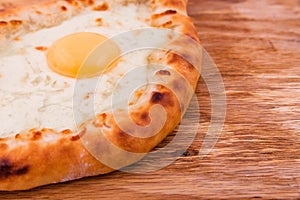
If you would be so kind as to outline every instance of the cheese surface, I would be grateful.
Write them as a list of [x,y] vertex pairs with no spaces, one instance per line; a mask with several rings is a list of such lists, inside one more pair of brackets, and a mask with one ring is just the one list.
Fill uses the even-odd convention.
[[[0,119],[1,123],[0,128],[0,137],[5,137],[16,134],[22,131],[33,128],[50,128],[58,131],[68,129],[75,131],[77,125],[92,116],[86,107],[91,105],[91,101],[95,101],[94,112],[98,113],[108,108],[111,100],[112,89],[119,78],[132,67],[133,68],[138,65],[145,65],[147,62],[148,51],[138,51],[133,54],[123,55],[117,66],[112,72],[103,74],[99,77],[93,77],[83,81],[61,75],[51,70],[48,65],[46,57],[47,50],[54,42],[67,35],[79,32],[88,32],[97,33],[109,38],[124,32],[149,26],[145,17],[149,11],[146,5],[138,5],[129,4],[126,6],[113,7],[106,11],[94,11],[90,9],[85,10],[81,13],[57,26],[40,30],[32,33],[29,33],[13,41],[6,47],[0,48]],[[74,109],[78,109],[82,115],[75,120],[74,115]],[[98,83],[95,87],[89,87],[89,82]],[[74,103],[74,97],[78,94],[76,106]],[[91,92],[86,89],[91,88]],[[92,98],[95,94],[97,98]]]

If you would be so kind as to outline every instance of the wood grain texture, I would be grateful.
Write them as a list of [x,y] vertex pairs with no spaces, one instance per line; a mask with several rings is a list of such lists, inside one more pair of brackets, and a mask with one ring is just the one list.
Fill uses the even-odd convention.
[[[199,199],[236,198],[295,199],[300,198],[300,82],[300,0],[213,0],[189,0],[189,12],[195,23],[203,45],[216,62],[223,77],[227,96],[227,115],[224,129],[213,151],[203,159],[199,159],[198,152],[210,121],[210,98],[203,80],[199,82],[197,94],[200,106],[201,117],[197,136],[193,143],[186,153],[171,165],[156,172],[143,174],[133,174],[122,172],[117,172],[103,176],[87,178],[69,183],[46,186],[24,192],[0,193],[0,199],[141,199]],[[191,123],[198,123],[196,119],[191,118]],[[172,136],[164,142],[171,141]]]

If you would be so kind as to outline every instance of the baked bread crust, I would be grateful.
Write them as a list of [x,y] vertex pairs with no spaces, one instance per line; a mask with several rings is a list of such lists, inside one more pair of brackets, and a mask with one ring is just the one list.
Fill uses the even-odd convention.
[[[163,128],[156,135],[146,138],[138,138],[127,134],[120,129],[111,112],[98,114],[95,119],[84,123],[81,127],[79,133],[66,130],[59,132],[49,129],[38,130],[34,129],[24,133],[20,133],[12,137],[0,139],[0,190],[10,191],[15,190],[24,190],[43,185],[67,181],[111,172],[115,170],[98,161],[86,148],[81,138],[85,136],[93,136],[93,132],[101,131],[104,137],[118,147],[129,152],[147,153],[163,140],[180,122],[182,114],[182,108],[186,109],[192,95],[187,93],[182,78],[176,77],[165,71],[160,71],[158,75],[171,76],[168,84],[186,99],[180,103],[170,89],[157,85],[143,95],[143,103],[131,110],[130,115],[138,125],[147,125],[150,119],[149,114],[150,108],[154,105],[159,104],[163,106],[167,115],[167,120]],[[29,0],[22,0],[2,7],[0,14],[0,26],[1,42],[8,41],[27,32],[55,25],[77,14],[86,6],[93,6],[103,1],[81,0],[68,0],[64,1],[50,0],[39,1],[35,6],[28,5]],[[183,0],[151,0],[151,27],[168,28],[190,36],[194,41],[199,42],[195,28],[191,20],[187,15],[186,11],[187,1]],[[157,54],[153,53],[151,59],[158,60],[181,74],[195,90],[200,75],[198,70],[185,59],[170,51]],[[104,151],[108,157],[116,156],[116,152],[106,148],[105,140],[96,140],[92,145],[99,151]],[[178,41],[183,48],[181,53],[197,63],[201,62],[201,56],[183,49],[191,41]],[[63,6],[67,7],[66,13],[61,16]],[[138,2],[130,0],[126,1],[122,0],[122,3]],[[133,162],[129,160],[123,161],[129,164]],[[126,159],[120,156],[118,160]],[[123,116],[121,112],[116,115]],[[28,25],[35,22],[34,26]]]

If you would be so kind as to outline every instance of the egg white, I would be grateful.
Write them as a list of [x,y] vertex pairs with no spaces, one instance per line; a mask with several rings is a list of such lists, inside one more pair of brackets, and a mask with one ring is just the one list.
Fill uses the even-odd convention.
[[[74,131],[79,122],[87,120],[91,116],[88,107],[92,98],[82,98],[77,109],[83,114],[78,118],[74,120],[74,109],[73,105],[74,89],[77,80],[62,76],[51,71],[48,67],[45,52],[37,50],[36,47],[49,47],[57,40],[67,35],[78,32],[93,32],[112,37],[122,32],[149,26],[146,22],[146,16],[149,16],[149,11],[146,5],[137,5],[130,4],[126,6],[120,6],[112,8],[107,11],[94,11],[89,9],[57,26],[40,30],[23,36],[17,41],[13,41],[7,47],[0,49],[0,137],[10,136],[25,130],[33,128],[50,128],[58,131],[66,129],[70,129]],[[102,75],[100,83],[101,87],[97,87],[97,106],[94,112],[99,112],[109,107],[112,88],[114,84],[128,68],[147,63],[147,59],[148,51],[141,51],[131,55],[123,56],[122,62],[119,62],[118,66],[113,73]],[[103,25],[99,27],[96,21],[100,17],[103,21]],[[75,87],[87,87],[83,84],[88,84],[88,81],[84,81]],[[81,90],[87,93],[95,93],[95,91],[91,91]]]

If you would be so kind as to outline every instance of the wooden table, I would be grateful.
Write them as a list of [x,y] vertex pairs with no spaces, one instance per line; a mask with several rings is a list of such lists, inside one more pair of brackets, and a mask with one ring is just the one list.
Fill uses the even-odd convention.
[[201,118],[198,133],[196,138],[187,152],[171,165],[156,172],[143,174],[134,174],[122,172],[117,172],[104,176],[88,178],[63,184],[47,186],[24,192],[0,193],[0,199],[105,199],[192,199],[207,198],[211,199],[220,198],[268,198],[293,199],[300,198],[300,50],[300,0],[189,0],[189,12],[194,20],[203,45],[213,58],[218,66],[223,78],[227,97],[227,114],[224,129],[216,145],[211,153],[203,159],[199,158],[198,153],[210,121],[210,98],[203,80],[200,81],[197,93],[200,105]]

